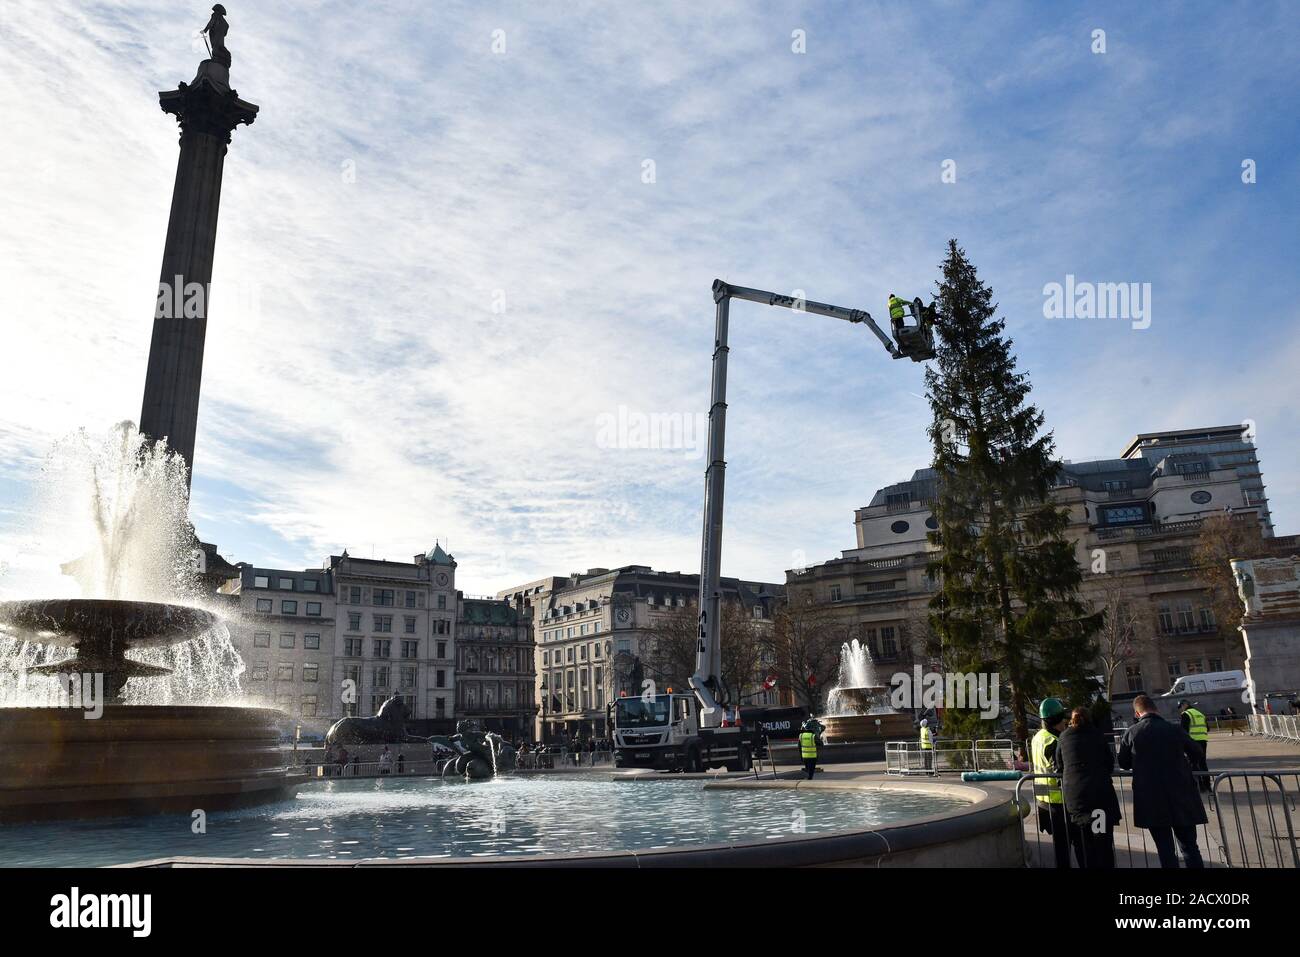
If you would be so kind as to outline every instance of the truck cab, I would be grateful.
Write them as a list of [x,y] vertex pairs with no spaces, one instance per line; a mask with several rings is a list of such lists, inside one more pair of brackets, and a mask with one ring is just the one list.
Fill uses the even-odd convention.
[[639,767],[660,770],[698,772],[713,768],[725,767],[729,770],[748,771],[752,765],[752,756],[757,746],[756,731],[744,728],[735,711],[728,711],[728,719],[720,729],[703,729],[699,728],[699,703],[693,694],[670,693],[665,694],[618,697],[613,709],[615,766],[621,768]]

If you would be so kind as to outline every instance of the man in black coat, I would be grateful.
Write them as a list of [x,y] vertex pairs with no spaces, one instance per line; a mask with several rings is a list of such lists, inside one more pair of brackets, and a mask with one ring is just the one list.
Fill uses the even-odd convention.
[[1177,868],[1179,864],[1174,845],[1176,839],[1187,868],[1204,868],[1197,843],[1196,826],[1207,823],[1207,817],[1191,772],[1201,759],[1199,749],[1181,727],[1167,721],[1159,715],[1151,698],[1140,694],[1133,703],[1137,721],[1121,738],[1118,754],[1119,767],[1133,771],[1134,825],[1150,831],[1163,868]]

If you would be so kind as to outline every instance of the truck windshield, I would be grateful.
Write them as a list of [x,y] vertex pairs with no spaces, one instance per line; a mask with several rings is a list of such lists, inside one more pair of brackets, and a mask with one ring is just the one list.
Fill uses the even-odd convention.
[[657,696],[649,699],[637,698],[620,698],[617,702],[615,720],[617,727],[622,728],[669,724],[670,697],[664,696]]

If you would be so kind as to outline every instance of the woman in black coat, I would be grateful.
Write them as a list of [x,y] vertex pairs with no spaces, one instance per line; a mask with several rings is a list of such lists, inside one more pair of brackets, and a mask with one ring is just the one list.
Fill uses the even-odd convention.
[[1059,737],[1055,754],[1055,766],[1060,771],[1066,812],[1068,816],[1070,841],[1079,867],[1094,869],[1114,868],[1113,830],[1120,819],[1120,805],[1111,781],[1114,759],[1111,747],[1103,732],[1093,725],[1087,708],[1074,708],[1069,726]]

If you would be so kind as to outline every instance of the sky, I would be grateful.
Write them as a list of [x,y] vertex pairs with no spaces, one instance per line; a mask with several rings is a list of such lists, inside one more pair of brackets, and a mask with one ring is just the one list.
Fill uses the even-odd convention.
[[[235,131],[225,166],[191,505],[198,533],[231,560],[285,568],[318,567],[331,553],[405,560],[441,541],[457,558],[459,587],[481,595],[548,575],[631,563],[698,571],[715,278],[885,314],[887,295],[931,296],[948,239],[956,237],[991,288],[1063,459],[1116,457],[1137,432],[1252,422],[1277,533],[1300,532],[1300,272],[1297,267],[1299,19],[1293,4],[800,3],[288,2],[228,3],[233,87],[261,108],[255,124]],[[6,0],[0,31],[6,147],[0,150],[0,596],[55,588],[62,544],[40,532],[45,468],[53,447],[80,428],[95,437],[138,417],[177,150],[176,121],[159,110],[157,92],[191,79],[203,52],[204,3]],[[723,573],[770,581],[854,547],[853,510],[930,461],[921,364],[892,361],[863,327],[739,302],[732,306]],[[1067,280],[1149,288],[1149,320],[1047,317],[1045,288]],[[632,423],[654,414],[680,447],[646,449]]]

